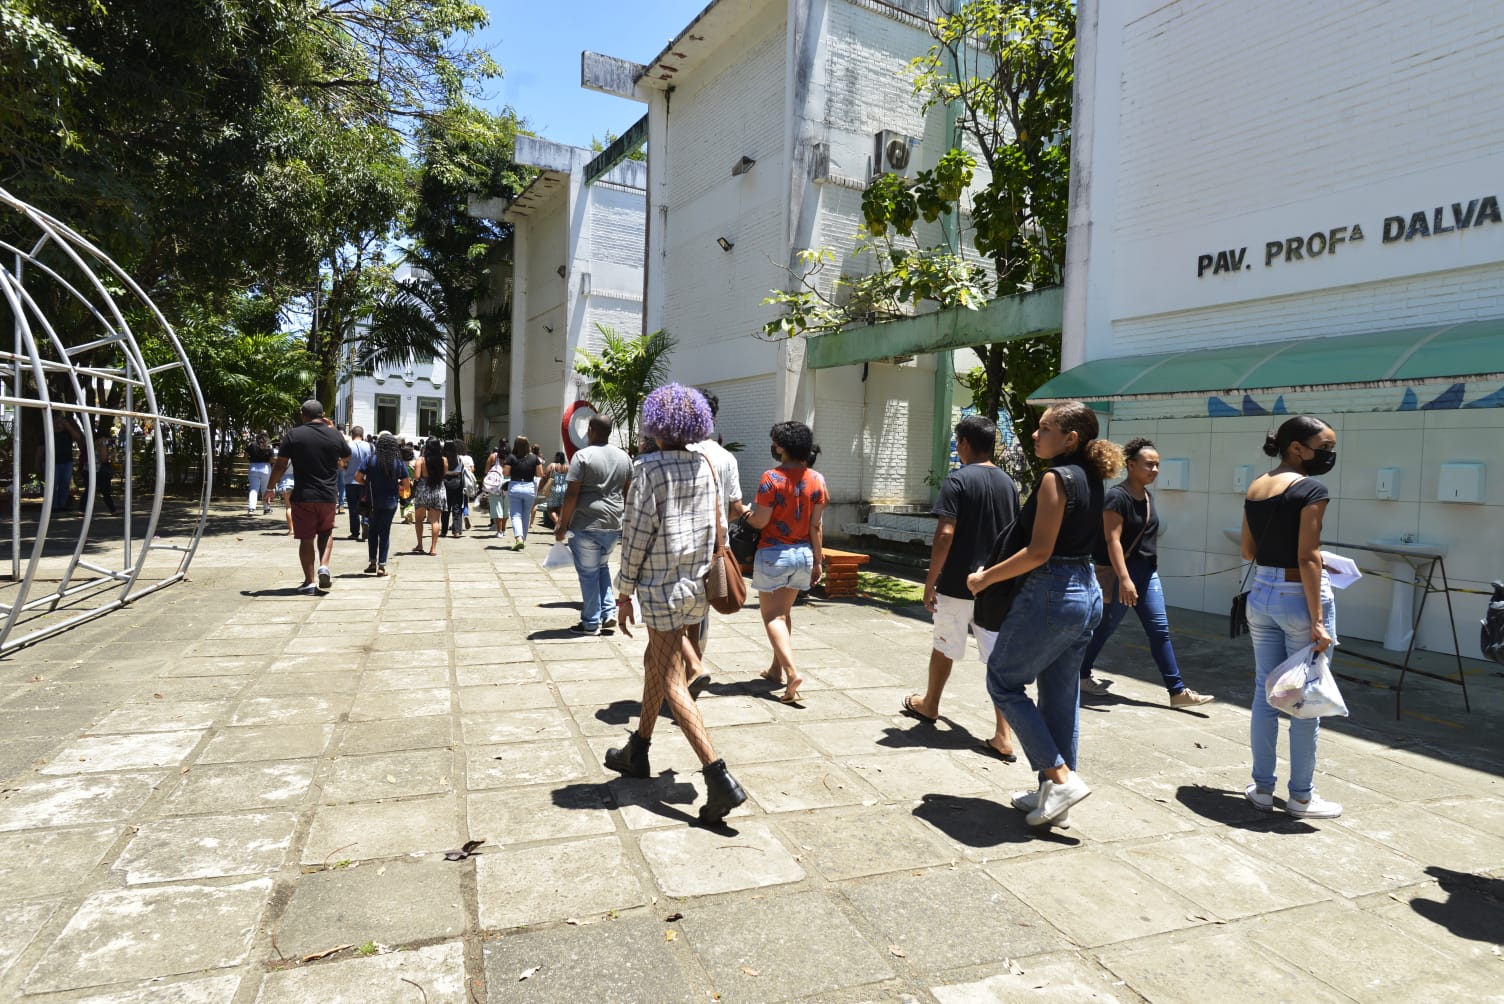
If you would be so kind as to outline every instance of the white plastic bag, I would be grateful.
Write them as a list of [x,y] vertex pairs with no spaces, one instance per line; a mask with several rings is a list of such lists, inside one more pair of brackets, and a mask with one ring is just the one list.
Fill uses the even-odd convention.
[[542,564],[545,569],[572,567],[573,562],[572,554],[566,542],[556,541],[549,549]]
[[1266,680],[1266,700],[1271,706],[1296,718],[1347,717],[1349,712],[1330,670],[1330,650],[1316,654],[1313,643],[1296,652],[1269,674]]

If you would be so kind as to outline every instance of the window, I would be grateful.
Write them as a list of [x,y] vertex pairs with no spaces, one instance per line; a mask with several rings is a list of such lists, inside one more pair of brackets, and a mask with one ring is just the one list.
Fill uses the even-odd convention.
[[400,397],[395,395],[377,395],[375,401],[376,427],[377,431],[388,431],[396,434],[400,432]]
[[428,398],[419,398],[417,404],[418,423],[417,432],[420,437],[435,435],[442,420],[442,407],[443,403],[440,399]]

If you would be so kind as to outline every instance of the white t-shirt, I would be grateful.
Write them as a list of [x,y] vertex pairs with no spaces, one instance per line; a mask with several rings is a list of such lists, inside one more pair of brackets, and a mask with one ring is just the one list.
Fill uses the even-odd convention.
[[708,439],[691,445],[686,449],[704,454],[709,460],[716,473],[724,513],[729,517],[731,502],[743,500],[739,479],[739,469],[735,456],[714,440]]

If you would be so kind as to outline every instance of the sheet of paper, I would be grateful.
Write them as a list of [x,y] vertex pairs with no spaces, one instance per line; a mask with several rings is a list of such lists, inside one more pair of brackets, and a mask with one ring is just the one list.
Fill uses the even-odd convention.
[[1363,575],[1357,564],[1353,560],[1342,555],[1327,551],[1321,551],[1322,562],[1327,570],[1330,583],[1333,589],[1346,589],[1362,579]]

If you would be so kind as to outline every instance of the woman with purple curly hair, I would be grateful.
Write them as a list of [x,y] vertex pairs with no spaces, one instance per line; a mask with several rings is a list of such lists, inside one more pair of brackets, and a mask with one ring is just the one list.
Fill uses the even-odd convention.
[[708,437],[713,424],[711,410],[699,391],[671,383],[653,391],[644,401],[641,428],[659,450],[640,458],[633,472],[623,520],[621,563],[616,582],[619,624],[628,637],[636,606],[648,631],[642,709],[637,730],[630,734],[626,747],[607,750],[605,766],[626,776],[644,778],[650,775],[648,752],[653,728],[665,698],[681,731],[703,765],[708,795],[698,814],[703,823],[719,824],[729,811],[746,800],[746,794],[716,754],[687,686],[684,659],[689,646],[685,628],[701,623],[708,606],[704,580],[714,556],[720,495],[713,470],[703,455],[684,448]]

